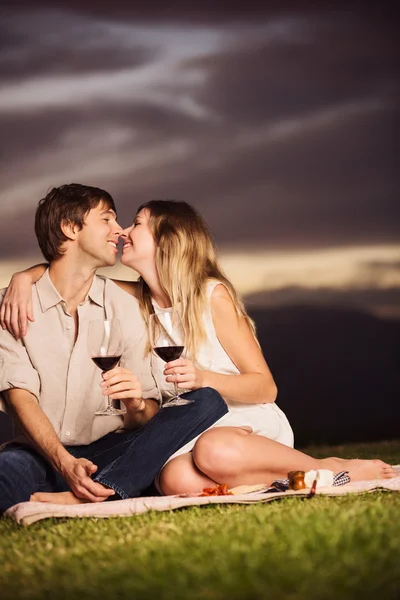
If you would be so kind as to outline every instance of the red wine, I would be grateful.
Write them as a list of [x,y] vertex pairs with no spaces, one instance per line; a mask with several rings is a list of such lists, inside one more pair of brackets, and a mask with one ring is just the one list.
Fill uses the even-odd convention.
[[159,357],[166,362],[174,361],[180,357],[184,349],[184,346],[164,346],[162,347],[155,347],[154,350]]
[[92,359],[97,366],[103,370],[101,371],[108,371],[114,368],[118,363],[120,361],[121,355],[114,355],[110,356],[98,356],[92,357]]

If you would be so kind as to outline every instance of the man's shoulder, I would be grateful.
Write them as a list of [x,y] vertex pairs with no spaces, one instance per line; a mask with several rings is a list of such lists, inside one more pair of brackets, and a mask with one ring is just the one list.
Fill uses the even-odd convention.
[[135,308],[139,311],[139,303],[137,299],[132,295],[126,291],[122,289],[112,280],[104,276],[100,275],[95,275],[104,281],[105,289],[105,293],[107,298],[109,302],[119,304],[117,305],[130,307],[130,309]]
[[[0,299],[2,299],[5,295],[8,289],[8,285],[7,287],[1,288],[0,289]],[[32,284],[32,289],[35,289],[36,287],[37,282],[33,283]]]
[[111,280],[106,277],[100,276],[104,280],[106,307],[111,310],[110,314],[119,319],[124,323],[124,330],[126,335],[132,335],[135,339],[143,337],[146,327],[140,308],[138,300],[134,296],[123,290]]

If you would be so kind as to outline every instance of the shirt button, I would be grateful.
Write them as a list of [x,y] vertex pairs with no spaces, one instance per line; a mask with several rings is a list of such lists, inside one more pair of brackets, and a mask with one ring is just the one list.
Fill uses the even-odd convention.
[[65,434],[66,436],[70,436],[70,431],[66,431]]
[[66,329],[69,330],[72,328],[72,325],[68,324],[67,326],[66,324]]

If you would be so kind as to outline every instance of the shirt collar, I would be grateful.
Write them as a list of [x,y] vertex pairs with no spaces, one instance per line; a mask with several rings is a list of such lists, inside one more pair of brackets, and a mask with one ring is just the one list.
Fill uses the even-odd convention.
[[89,299],[93,302],[104,308],[104,302],[105,286],[106,280],[102,277],[95,275],[90,289],[88,293]]
[[[59,293],[51,280],[49,273],[49,269],[47,269],[42,277],[37,281],[36,286],[40,304],[41,306],[42,312],[46,312],[50,308],[55,306],[61,302],[66,302]],[[104,279],[96,275],[95,275],[87,297],[93,302],[104,308],[104,289],[105,283]]]

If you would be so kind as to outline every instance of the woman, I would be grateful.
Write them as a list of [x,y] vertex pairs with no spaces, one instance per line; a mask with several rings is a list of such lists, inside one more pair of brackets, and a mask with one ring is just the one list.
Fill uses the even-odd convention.
[[[221,270],[211,236],[201,216],[188,203],[169,201],[151,201],[140,207],[132,225],[123,232],[124,243],[121,262],[141,274],[138,282],[115,282],[138,299],[144,319],[149,323],[150,313],[179,310],[186,331],[185,356],[167,364],[152,354],[152,370],[163,396],[172,396],[174,382],[180,389],[191,390],[208,386],[217,389],[229,406],[229,413],[212,427],[172,456],[160,473],[157,484],[162,494],[197,492],[208,486],[226,482],[230,487],[242,484],[270,483],[275,479],[285,477],[290,470],[328,469],[334,472],[348,471],[352,481],[391,477],[397,475],[392,467],[378,460],[348,460],[337,458],[315,459],[293,448],[293,434],[287,419],[275,402],[277,388],[257,342],[254,327],[232,285]],[[5,313],[9,325],[12,319],[10,307],[22,294],[16,277],[2,307],[0,316],[3,326]]]

